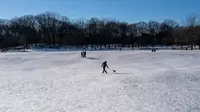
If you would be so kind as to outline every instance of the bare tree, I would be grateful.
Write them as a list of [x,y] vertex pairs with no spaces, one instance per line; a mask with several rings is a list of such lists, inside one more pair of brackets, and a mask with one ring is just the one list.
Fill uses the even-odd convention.
[[129,31],[128,32],[130,39],[131,44],[132,46],[132,50],[134,46],[134,43],[136,43],[137,31],[137,29],[136,24],[131,24],[127,27],[129,27]]
[[115,48],[116,48],[116,44],[119,44],[118,40],[120,36],[119,27],[119,26],[118,22],[114,21],[107,21],[105,25],[106,35],[106,40],[105,40],[107,44],[109,49],[110,49],[111,45],[110,47],[110,44],[115,44]]
[[148,24],[145,22],[138,22],[140,23],[136,23],[136,27],[137,29],[138,35],[142,36],[144,34],[148,33]]
[[158,22],[154,21],[149,21],[148,24],[148,32],[149,30],[148,34],[149,32],[149,37],[147,38],[152,38],[148,40],[150,40],[152,45],[154,46],[156,43],[154,42],[158,41],[156,39],[156,35],[159,33],[160,29],[160,24]]
[[195,45],[196,43],[199,47],[200,50],[200,25],[199,25],[195,27],[194,30],[195,33],[197,38],[195,40]]
[[92,48],[95,47],[95,50],[99,44],[98,34],[99,32],[99,25],[98,27],[99,23],[100,20],[96,18],[91,18],[88,22],[88,28],[89,38],[89,42],[92,46]]
[[119,26],[119,30],[121,39],[120,42],[121,40],[121,47],[124,47],[126,43],[126,39],[128,30],[129,30],[128,25],[128,23],[124,22],[118,22]]
[[178,23],[173,20],[164,20],[160,25],[160,30],[157,40],[159,41],[157,42],[161,44],[161,45],[165,44],[166,45],[172,45],[174,41],[173,36],[175,29],[179,27]]
[[192,51],[193,49],[194,43],[197,38],[197,34],[196,36],[194,28],[198,25],[197,15],[193,14],[192,14],[190,15],[189,15],[187,19],[186,24],[188,28],[188,30],[186,30],[186,35],[188,36],[191,48]]
[[47,40],[47,43],[49,43],[49,38],[51,39],[50,43],[51,42],[53,46],[55,46],[56,38],[57,31],[59,24],[60,15],[56,13],[49,12],[45,12],[47,13],[40,14],[36,16],[37,21],[39,30],[41,32],[41,36],[46,40]]
[[197,15],[195,14],[190,14],[187,18],[186,24],[189,28],[193,28],[198,25]]
[[186,34],[184,34],[187,29],[188,28],[182,27],[178,27],[174,29],[173,36],[174,40],[174,44],[179,45],[181,45],[181,50],[183,47],[183,45],[188,45],[189,43],[187,36],[184,35]]
[[3,48],[21,45],[25,46],[34,44],[39,46],[42,42],[45,45],[52,45],[55,47],[58,43],[60,46],[65,45],[74,45],[80,47],[86,45],[92,45],[93,47],[102,49],[103,45],[109,48],[113,45],[118,46],[116,45],[126,46],[126,45],[134,47],[135,43],[139,46],[160,45],[170,45],[174,44],[183,45],[191,45],[191,50],[195,44],[200,45],[200,40],[199,27],[198,23],[197,16],[193,14],[188,17],[185,25],[181,26],[173,20],[165,20],[161,23],[154,21],[134,23],[121,22],[112,20],[103,20],[96,18],[92,18],[88,20],[81,19],[72,23],[69,18],[60,15],[56,13],[49,12],[45,12],[35,16],[31,15],[27,15],[9,20],[0,20],[0,47]]

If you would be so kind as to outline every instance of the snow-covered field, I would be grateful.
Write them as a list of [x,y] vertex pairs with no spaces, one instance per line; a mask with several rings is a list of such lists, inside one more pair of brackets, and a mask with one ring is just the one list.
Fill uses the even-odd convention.
[[[169,51],[159,51],[155,53],[148,51],[94,51],[88,52],[88,58],[84,59],[80,58],[80,52],[76,51],[62,52],[26,52],[0,53],[0,112],[200,112],[200,51]],[[102,74],[101,63],[105,60],[107,60],[111,70],[116,69],[116,74],[108,70],[109,74]]]

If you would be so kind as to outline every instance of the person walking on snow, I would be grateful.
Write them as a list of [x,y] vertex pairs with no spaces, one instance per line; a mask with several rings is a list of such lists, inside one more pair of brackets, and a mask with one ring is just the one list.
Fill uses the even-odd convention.
[[86,51],[83,51],[84,58],[86,58]]
[[107,64],[107,61],[106,61],[102,63],[101,67],[103,67],[103,69],[102,73],[106,72],[104,73],[108,74],[107,73],[106,69],[105,71],[106,67],[109,68]]
[[83,50],[81,53],[81,58],[83,58]]

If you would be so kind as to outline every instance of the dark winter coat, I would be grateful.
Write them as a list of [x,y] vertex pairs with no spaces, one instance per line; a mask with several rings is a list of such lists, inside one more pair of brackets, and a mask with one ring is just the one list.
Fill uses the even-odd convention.
[[106,67],[109,68],[107,64],[107,62],[105,62],[100,66],[103,67],[105,70]]

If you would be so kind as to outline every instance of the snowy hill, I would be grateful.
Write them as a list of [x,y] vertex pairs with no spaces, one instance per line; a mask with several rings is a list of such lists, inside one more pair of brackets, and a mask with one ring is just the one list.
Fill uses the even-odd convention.
[[[200,55],[200,51],[159,51],[155,53],[148,51],[92,51],[88,52],[88,58],[80,58],[80,51],[70,51],[66,52],[62,51],[58,52],[16,52],[0,53],[0,111],[3,112],[80,112],[200,112],[200,68],[199,70]],[[102,74],[101,63],[107,59],[110,70],[115,69],[116,73],[108,70],[109,74]]]

